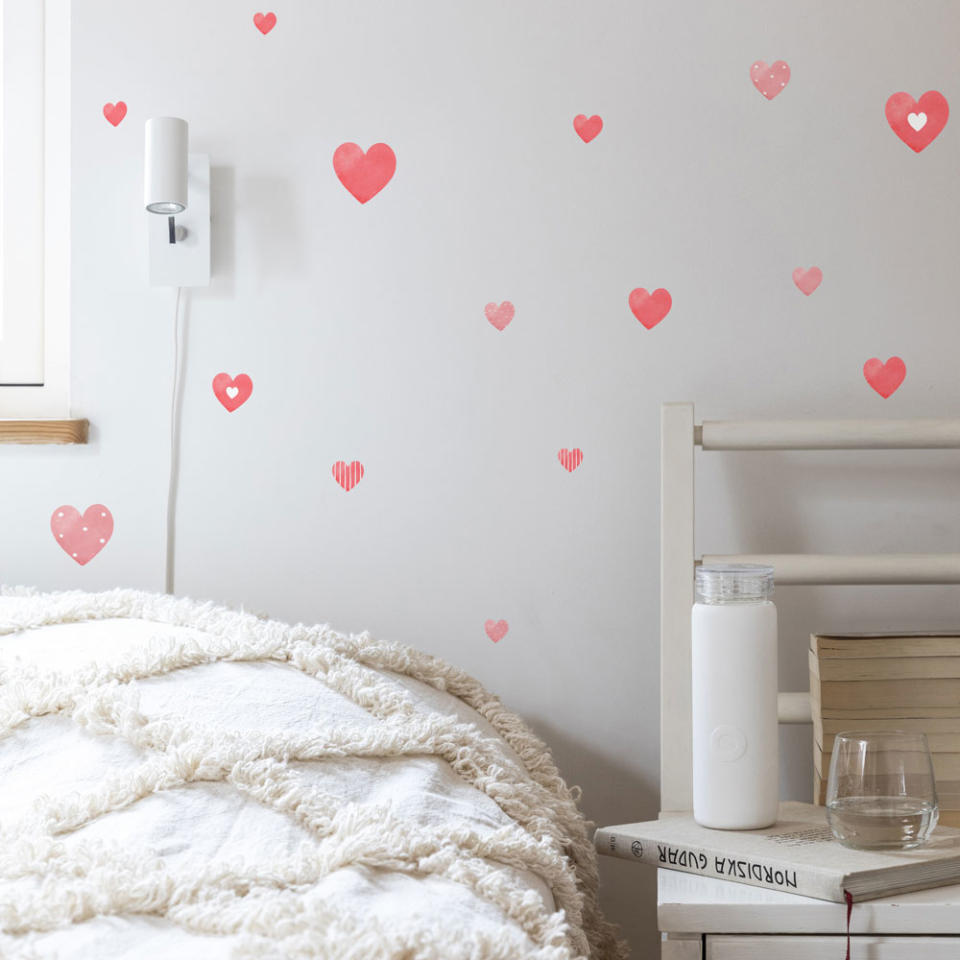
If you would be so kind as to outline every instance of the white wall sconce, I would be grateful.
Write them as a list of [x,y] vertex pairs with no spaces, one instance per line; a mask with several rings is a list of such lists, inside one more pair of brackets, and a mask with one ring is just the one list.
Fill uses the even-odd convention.
[[172,117],[158,117],[147,120],[145,132],[144,204],[148,212],[149,272],[151,285],[184,287],[210,285],[210,167],[208,155],[188,153],[189,131],[186,120]]

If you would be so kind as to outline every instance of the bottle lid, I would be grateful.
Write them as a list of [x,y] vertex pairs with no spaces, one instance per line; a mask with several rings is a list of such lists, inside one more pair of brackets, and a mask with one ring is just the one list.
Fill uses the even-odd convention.
[[774,589],[774,568],[768,565],[758,564],[734,564],[708,564],[697,567],[695,575],[696,602],[712,604],[762,602],[771,599]]

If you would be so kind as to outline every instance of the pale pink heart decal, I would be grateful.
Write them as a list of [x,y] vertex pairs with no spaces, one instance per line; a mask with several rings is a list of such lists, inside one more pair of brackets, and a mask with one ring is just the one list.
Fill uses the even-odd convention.
[[490,324],[500,331],[504,330],[510,323],[514,317],[515,309],[513,304],[509,301],[504,301],[498,305],[494,302],[488,303],[485,307],[485,314]]
[[52,514],[50,524],[51,530],[57,542],[66,553],[80,565],[84,565],[99,553],[111,538],[114,527],[113,517],[108,508],[100,503],[87,508],[83,515],[74,507],[70,505],[59,506]]
[[672,307],[672,299],[670,294],[666,289],[658,288],[652,294],[643,288],[635,288],[630,294],[628,300],[630,308],[636,318],[646,329],[650,329],[662,321]]
[[396,169],[396,156],[391,147],[384,143],[377,143],[371,146],[366,153],[355,143],[343,143],[334,152],[333,165],[337,176],[346,189],[361,203],[365,203],[382,190],[391,179]]
[[799,267],[794,270],[792,275],[794,283],[801,292],[808,296],[818,288],[822,281],[822,270],[815,266],[805,270]]
[[485,631],[490,640],[497,644],[507,633],[509,629],[508,621],[502,619],[497,621],[490,619],[485,621]]
[[863,369],[864,376],[868,384],[883,398],[888,398],[897,390],[904,380],[906,375],[905,362],[900,358],[896,356],[890,358],[884,363],[878,358],[872,358],[865,362]]
[[750,68],[750,76],[755,87],[766,99],[771,100],[781,92],[790,80],[790,69],[786,62],[779,60],[768,66],[765,61],[760,60],[755,62]]
[[343,461],[339,461],[334,464],[332,470],[332,474],[337,483],[346,491],[352,490],[360,481],[364,474],[364,468],[361,462],[355,460],[348,464]]
[[570,450],[563,448],[558,453],[558,458],[561,464],[568,472],[572,472],[580,466],[583,461],[583,453],[581,449],[577,448]]
[[601,131],[603,127],[603,123],[602,118],[598,115],[594,115],[588,118],[586,115],[580,114],[575,117],[573,123],[575,130],[584,142],[588,143],[594,139]]
[[886,118],[890,126],[899,138],[913,150],[918,153],[924,149],[938,136],[945,126],[949,116],[949,106],[944,96],[937,91],[927,91],[916,102],[909,93],[899,92],[894,94],[886,101],[885,112]]
[[266,14],[256,13],[253,18],[253,21],[258,30],[264,35],[268,34],[272,30],[276,24],[277,20],[275,13],[270,12]]
[[250,397],[253,387],[251,378],[247,375],[242,373],[233,378],[228,373],[219,373],[213,378],[212,385],[216,397],[226,410],[233,412],[243,404]]
[[119,100],[116,104],[107,102],[103,107],[103,114],[107,121],[115,127],[123,120],[127,112],[127,107],[126,103]]

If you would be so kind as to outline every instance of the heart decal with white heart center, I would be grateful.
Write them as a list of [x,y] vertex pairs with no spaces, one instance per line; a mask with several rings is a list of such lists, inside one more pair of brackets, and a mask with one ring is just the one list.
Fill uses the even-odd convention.
[[251,378],[247,375],[242,373],[233,378],[228,373],[220,373],[214,377],[212,385],[215,395],[219,401],[228,412],[233,412],[243,404],[251,395],[253,386]]

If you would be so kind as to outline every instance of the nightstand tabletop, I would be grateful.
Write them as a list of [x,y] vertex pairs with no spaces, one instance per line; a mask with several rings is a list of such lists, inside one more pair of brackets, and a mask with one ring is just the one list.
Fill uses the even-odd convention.
[[[758,887],[667,870],[658,870],[658,924],[661,931],[684,931],[710,933],[844,934],[846,930],[846,906],[842,904],[777,892]],[[893,897],[855,903],[851,920],[851,934],[960,934],[960,888],[959,884],[918,891]]]

